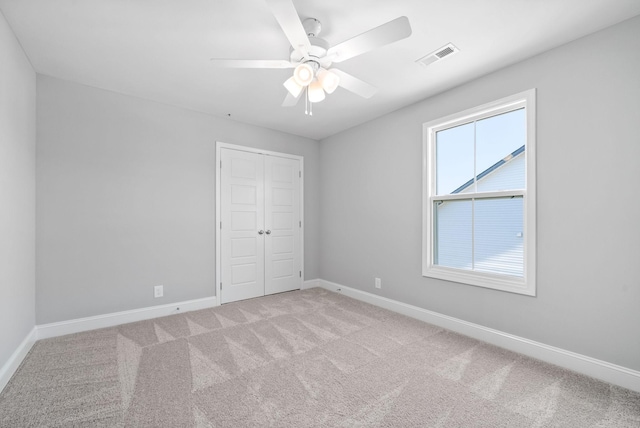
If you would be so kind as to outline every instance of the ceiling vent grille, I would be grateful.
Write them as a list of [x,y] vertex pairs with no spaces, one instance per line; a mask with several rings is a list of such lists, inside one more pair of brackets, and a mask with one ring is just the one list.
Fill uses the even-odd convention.
[[450,56],[460,51],[457,47],[451,43],[450,43],[436,50],[417,60],[416,62],[425,66],[427,66],[435,62]]

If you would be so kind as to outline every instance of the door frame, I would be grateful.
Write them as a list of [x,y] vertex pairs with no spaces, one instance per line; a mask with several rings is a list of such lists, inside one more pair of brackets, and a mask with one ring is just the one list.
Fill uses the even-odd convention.
[[305,279],[304,258],[304,231],[305,227],[304,214],[304,157],[302,156],[272,151],[216,141],[216,146],[215,163],[216,167],[215,186],[215,221],[214,225],[215,243],[215,291],[216,305],[221,305],[221,290],[220,286],[222,277],[221,273],[221,233],[220,233],[221,217],[221,149],[228,149],[284,158],[294,159],[299,161],[301,174],[300,181],[300,216],[302,223],[300,230],[301,268],[302,276],[301,280],[303,284]]

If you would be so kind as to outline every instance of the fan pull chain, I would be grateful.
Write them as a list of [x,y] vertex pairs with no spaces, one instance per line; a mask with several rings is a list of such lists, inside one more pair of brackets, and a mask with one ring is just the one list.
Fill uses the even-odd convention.
[[308,107],[309,104],[308,99],[308,87],[305,87],[305,115],[307,115],[309,114]]
[[304,88],[305,94],[305,114],[311,116],[313,115],[312,109],[312,105],[313,103],[309,101],[309,91],[308,86]]
[[313,103],[309,101],[309,92],[308,87],[306,87],[302,90],[304,90],[305,106],[305,115],[312,116],[313,114],[312,107]]

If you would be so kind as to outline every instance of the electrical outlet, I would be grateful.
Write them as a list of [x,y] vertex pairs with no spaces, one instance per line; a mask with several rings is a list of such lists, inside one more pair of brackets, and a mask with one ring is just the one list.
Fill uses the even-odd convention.
[[375,278],[375,288],[377,289],[381,289],[381,279],[379,278]]
[[154,298],[164,297],[163,296],[163,285],[156,285],[158,286],[154,286]]

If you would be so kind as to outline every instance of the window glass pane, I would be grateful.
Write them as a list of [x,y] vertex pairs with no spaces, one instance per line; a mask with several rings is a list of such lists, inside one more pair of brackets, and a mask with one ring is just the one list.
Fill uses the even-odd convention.
[[443,130],[436,133],[436,194],[440,195],[453,193],[456,189],[460,189],[464,184],[473,179],[474,173],[474,123],[467,124]]
[[479,271],[517,276],[522,277],[524,270],[523,247],[523,197],[506,197],[491,199],[475,199],[474,204],[474,269]]
[[525,159],[526,123],[525,108],[517,110],[480,120],[476,122],[476,170],[478,191],[486,191],[520,189],[525,189]]
[[434,265],[465,269],[472,269],[472,200],[454,200],[456,201],[435,202],[434,209],[435,216],[434,231]]

